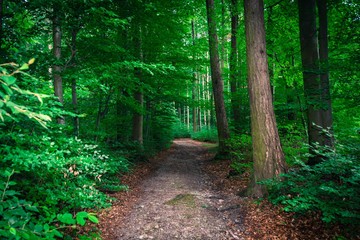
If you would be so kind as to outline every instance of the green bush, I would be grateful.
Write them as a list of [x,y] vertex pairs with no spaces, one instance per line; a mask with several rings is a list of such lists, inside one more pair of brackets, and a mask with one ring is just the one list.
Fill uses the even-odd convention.
[[186,125],[181,123],[182,122],[176,122],[173,127],[173,130],[174,138],[191,138],[191,135],[190,130]]
[[207,142],[217,142],[218,140],[217,129],[214,127],[212,127],[209,129],[204,128],[197,132],[192,132],[191,134],[191,138],[195,140]]
[[226,141],[227,148],[228,147],[231,160],[231,167],[237,174],[241,174],[250,169],[251,169],[253,164],[251,160],[252,159],[251,152],[252,154],[251,148],[252,150],[252,141],[251,136],[243,134],[239,135],[234,135]]
[[170,103],[162,102],[153,105],[151,112],[151,117],[147,123],[148,127],[147,126],[148,131],[144,138],[144,150],[147,156],[153,156],[158,152],[169,147],[170,147],[171,143],[174,138],[173,131],[173,126],[175,122],[176,116],[173,107]]
[[360,159],[357,157],[332,153],[328,155],[328,159],[314,166],[309,166],[298,160],[298,167],[291,169],[288,173],[283,175],[282,180],[276,179],[265,182],[269,188],[270,193],[269,198],[275,204],[283,204],[284,210],[304,214],[314,211],[321,212],[323,221],[329,223],[337,222],[349,225],[359,225],[360,221]]
[[[71,137],[65,136],[60,125],[51,123],[51,117],[55,117],[65,112],[58,109],[59,104],[53,104],[53,98],[40,94],[20,89],[16,83],[23,72],[33,61],[32,60],[18,68],[14,64],[0,66],[0,157],[0,239],[49,239],[62,238],[79,226],[85,225],[87,221],[94,222],[98,221],[94,214],[86,212],[83,209],[94,209],[109,206],[109,198],[98,189],[104,188],[104,183],[108,189],[126,190],[126,186],[121,186],[117,176],[119,172],[127,171],[128,161],[122,156],[111,157],[105,153],[103,147]],[[51,101],[43,101],[45,97]]]

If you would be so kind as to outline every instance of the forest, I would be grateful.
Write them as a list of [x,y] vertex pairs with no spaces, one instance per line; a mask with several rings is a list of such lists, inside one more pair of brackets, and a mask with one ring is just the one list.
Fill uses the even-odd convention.
[[80,230],[87,226],[95,226],[99,221],[97,212],[112,205],[109,192],[131,191],[128,185],[122,182],[122,177],[139,164],[147,161],[171,146],[173,139],[188,138],[204,142],[217,143],[215,161],[230,161],[230,175],[241,176],[245,173],[251,174],[247,190],[238,194],[260,200],[265,200],[287,212],[305,216],[319,215],[325,226],[338,225],[345,232],[331,239],[359,238],[360,211],[360,3],[354,0],[181,0],[0,0],[0,239],[97,239]]

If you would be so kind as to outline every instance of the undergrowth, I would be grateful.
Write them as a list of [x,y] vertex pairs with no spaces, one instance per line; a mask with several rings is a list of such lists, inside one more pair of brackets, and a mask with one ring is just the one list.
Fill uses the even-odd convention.
[[[359,229],[360,223],[360,160],[357,154],[352,155],[347,153],[352,152],[358,152],[358,149],[350,148],[343,146],[337,146],[337,152],[327,153],[327,159],[316,165],[310,166],[301,161],[297,161],[295,166],[287,173],[282,175],[281,180],[277,179],[269,180],[265,182],[269,188],[269,199],[275,204],[281,204],[285,211],[294,212],[300,214],[308,214],[312,212],[320,212],[324,222],[329,223],[340,223],[347,227],[352,231]],[[354,234],[360,234],[355,231]],[[345,152],[348,154],[341,154]]]
[[77,236],[78,229],[89,222],[98,223],[94,210],[110,206],[109,198],[103,191],[110,190],[126,190],[126,186],[122,186],[119,181],[118,173],[128,171],[128,160],[120,155],[110,156],[105,146],[67,136],[63,132],[62,127],[51,121],[67,113],[62,110],[54,97],[36,93],[21,89],[16,83],[20,78],[32,78],[23,72],[35,60],[31,60],[20,67],[13,64],[4,64],[0,66],[0,130],[0,239],[62,239],[79,237],[83,239],[91,239],[91,237],[83,236]]

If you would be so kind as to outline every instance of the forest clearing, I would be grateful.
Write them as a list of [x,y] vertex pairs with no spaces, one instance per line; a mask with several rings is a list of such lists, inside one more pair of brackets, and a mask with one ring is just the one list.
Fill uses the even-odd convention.
[[292,239],[360,240],[360,3],[355,0],[76,0],[0,0],[0,239],[33,240],[80,239]]

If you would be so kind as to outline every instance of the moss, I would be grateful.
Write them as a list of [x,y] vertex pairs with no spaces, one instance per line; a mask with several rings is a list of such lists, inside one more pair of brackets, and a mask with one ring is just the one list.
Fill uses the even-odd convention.
[[180,194],[178,195],[172,199],[164,203],[167,205],[176,206],[182,205],[183,206],[194,208],[196,207],[195,198],[196,197],[192,194]]

